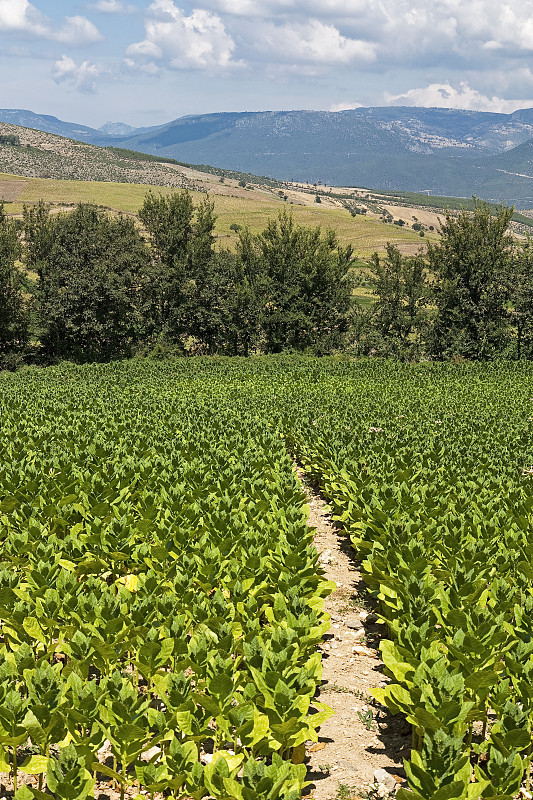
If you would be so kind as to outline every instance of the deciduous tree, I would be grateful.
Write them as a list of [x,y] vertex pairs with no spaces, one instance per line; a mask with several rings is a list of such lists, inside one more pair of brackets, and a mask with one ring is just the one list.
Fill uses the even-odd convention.
[[477,201],[473,212],[464,211],[456,216],[447,213],[441,227],[441,238],[438,243],[429,245],[427,253],[429,268],[434,277],[434,298],[437,310],[430,346],[432,353],[438,357],[462,356],[474,359],[492,358],[505,349],[508,320],[506,305],[508,294],[506,278],[514,244],[509,229],[513,208],[500,207],[496,212],[485,202]]
[[50,217],[45,208],[26,212],[25,217],[28,246],[28,262],[37,270],[39,277],[37,295],[41,329],[40,335],[42,346],[50,358],[66,358],[84,361],[95,361],[127,356],[144,332],[146,316],[146,287],[149,269],[149,253],[133,221],[125,217],[113,218],[87,205],[79,205],[75,211]]
[[319,352],[327,352],[341,345],[349,324],[349,318],[352,302],[352,287],[350,269],[353,258],[351,246],[341,247],[333,231],[321,232],[320,228],[309,228],[296,224],[291,214],[284,211],[274,220],[270,221],[265,230],[257,236],[241,235],[240,256],[243,261],[245,275],[251,275],[261,307],[261,324],[266,352],[280,352],[289,347],[300,351],[310,347]]
[[209,279],[211,261],[214,254],[214,228],[216,219],[213,203],[207,197],[195,206],[189,190],[174,192],[167,196],[148,194],[139,213],[140,218],[150,236],[153,256],[152,283],[155,302],[155,323],[157,331],[175,341],[196,333],[191,330],[191,315],[198,316],[198,295],[204,290]]
[[4,209],[4,205],[0,201],[0,364],[5,365],[12,363],[14,354],[25,345],[27,334],[27,316],[24,299],[25,278],[17,263],[21,254],[21,245],[18,231],[14,222],[8,219]]
[[371,256],[369,275],[374,287],[373,293],[377,298],[372,310],[372,323],[383,340],[384,354],[411,355],[418,346],[426,326],[428,297],[427,268],[423,255],[403,256],[396,246],[388,243],[385,257],[375,253]]

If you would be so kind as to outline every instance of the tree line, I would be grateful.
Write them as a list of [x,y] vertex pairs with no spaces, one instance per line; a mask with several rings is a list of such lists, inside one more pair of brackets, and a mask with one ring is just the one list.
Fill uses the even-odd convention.
[[415,256],[402,256],[395,247],[388,245],[385,256],[373,254],[368,274],[374,287],[376,302],[359,324],[358,343],[360,352],[407,358],[490,360],[500,358],[533,359],[533,242],[528,239],[518,239],[511,234],[510,225],[513,209],[502,206],[495,210],[482,201],[475,201],[473,212],[445,213],[440,229],[440,240]]
[[148,192],[137,220],[81,204],[73,212],[53,214],[43,202],[24,208],[23,220],[11,220],[0,203],[0,366],[11,368],[29,361],[48,363],[59,360],[100,361],[152,353],[245,355],[293,350],[324,354],[338,351],[404,358],[533,358],[533,245],[510,235],[511,209],[502,207],[496,211],[478,201],[472,213],[445,214],[440,239],[415,256],[404,256],[390,244],[385,255],[374,253],[366,270],[376,300],[366,309],[353,300],[354,256],[351,246],[341,246],[333,232],[297,225],[290,214],[282,211],[259,235],[240,229],[236,252],[215,249],[215,208],[208,196],[197,204],[187,190],[163,196]]
[[282,213],[259,234],[241,231],[236,252],[215,249],[215,208],[208,196],[196,205],[187,190],[164,196],[148,193],[139,214],[140,223],[128,216],[113,216],[83,203],[70,213],[53,214],[43,202],[24,208],[22,221],[10,220],[0,204],[0,360],[6,368],[32,359],[44,363],[61,360],[100,361],[128,357],[138,352],[244,355],[256,352],[275,353],[287,349],[329,352],[342,348],[352,313],[352,248],[340,246],[334,233],[298,226],[289,213]]

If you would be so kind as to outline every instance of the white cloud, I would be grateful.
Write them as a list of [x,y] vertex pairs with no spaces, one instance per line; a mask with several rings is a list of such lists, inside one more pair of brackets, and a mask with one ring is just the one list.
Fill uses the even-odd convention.
[[97,88],[98,80],[105,71],[101,65],[85,61],[78,65],[71,57],[64,55],[55,64],[52,73],[54,80],[58,83],[65,82],[82,93],[91,94],[95,92]]
[[156,0],[149,7],[145,25],[146,37],[143,41],[130,45],[127,50],[127,55],[134,59],[145,58],[161,60],[172,69],[193,69],[215,71],[242,66],[242,62],[233,60],[235,43],[219,16],[203,9],[195,9],[188,16],[170,0]]
[[44,15],[27,0],[0,0],[0,31],[29,35],[63,43],[75,45],[99,41],[102,37],[97,28],[87,18],[80,16],[66,17],[63,24],[58,28],[54,27],[52,21]]
[[80,16],[66,17],[64,25],[56,31],[50,33],[49,38],[59,42],[74,45],[79,45],[99,41],[103,38],[94,24],[84,17]]
[[[503,50],[513,58],[533,51],[533,0],[471,0],[467,3],[457,0],[439,0],[430,4],[422,0],[383,0],[381,6],[384,12],[386,23],[382,30],[383,42],[393,45],[396,34],[400,52],[406,52],[408,47],[416,47],[414,54],[438,52],[445,52],[451,61],[454,54],[469,60],[486,57]],[[376,0],[370,0],[370,6],[377,6]]]
[[318,62],[324,64],[346,64],[354,61],[373,62],[376,57],[376,48],[374,43],[348,38],[342,35],[336,27],[316,20],[311,20],[306,23],[285,24],[280,26],[271,24],[263,26],[256,46],[278,61],[284,61],[288,63],[301,62]]
[[353,102],[342,102],[330,105],[329,111],[334,112],[339,112],[348,110],[352,110],[363,107],[361,103]]
[[26,0],[0,0],[0,30],[11,32],[25,32],[40,36],[45,34],[47,30],[47,20],[39,11]]
[[363,41],[369,45],[379,44],[378,56],[384,61],[419,62],[429,59],[434,62],[438,58],[447,60],[450,66],[457,65],[458,56],[468,61],[485,59],[503,51],[509,57],[515,58],[533,51],[533,0],[471,0],[467,3],[461,0],[326,0],[203,0],[206,4],[221,13],[232,16],[234,25],[239,23],[239,18],[258,19],[270,25],[307,25],[310,18],[334,27],[350,39]]
[[267,6],[260,6],[253,0],[220,0],[222,1],[214,4],[217,7],[223,12],[240,16],[262,16],[270,14]]
[[487,96],[474,89],[466,82],[461,82],[458,89],[448,83],[434,83],[424,87],[411,89],[402,94],[394,95],[385,93],[385,102],[389,105],[400,105],[463,109],[478,111],[486,111],[502,113],[511,113],[518,108],[529,107],[533,106],[533,100],[509,100],[496,96]]
[[282,14],[288,15],[301,13],[303,17],[307,17],[311,14],[315,16],[323,16],[328,17],[334,15],[351,16],[368,6],[367,0],[235,0],[211,0],[213,6],[222,12],[239,16],[264,17],[278,16]]
[[118,14],[125,13],[134,13],[136,10],[135,6],[126,3],[121,0],[96,0],[98,1],[89,5],[91,9],[104,13]]

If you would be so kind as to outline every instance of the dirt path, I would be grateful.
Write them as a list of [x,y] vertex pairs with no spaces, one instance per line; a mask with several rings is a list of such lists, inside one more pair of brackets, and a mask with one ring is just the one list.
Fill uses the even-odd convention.
[[[382,708],[370,703],[367,692],[370,688],[384,685],[388,680],[383,674],[378,650],[381,630],[365,598],[365,591],[349,539],[336,530],[328,508],[321,497],[307,484],[301,470],[296,471],[308,496],[311,510],[308,524],[316,529],[315,542],[327,579],[337,583],[337,590],[326,600],[326,610],[331,614],[332,626],[322,645],[324,672],[320,700],[332,707],[335,713],[321,728],[319,743],[308,747],[308,779],[314,782],[308,790],[308,797],[317,800],[348,800],[379,788],[378,795],[383,797],[405,784],[402,758],[408,756],[411,740],[410,727],[404,720],[392,717]],[[374,772],[383,768],[390,776],[386,783],[390,788],[388,792],[374,781]]]

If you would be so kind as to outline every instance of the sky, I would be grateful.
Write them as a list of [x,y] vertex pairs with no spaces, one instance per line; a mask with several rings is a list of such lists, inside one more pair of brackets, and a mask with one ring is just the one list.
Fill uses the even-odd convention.
[[0,107],[26,109],[95,127],[110,121],[139,126],[161,124],[184,115],[215,112],[307,109],[336,111],[363,106],[407,105],[434,106],[509,113],[519,108],[533,107],[533,0],[243,0],[198,0],[192,4],[183,0],[68,0],[0,0]]

